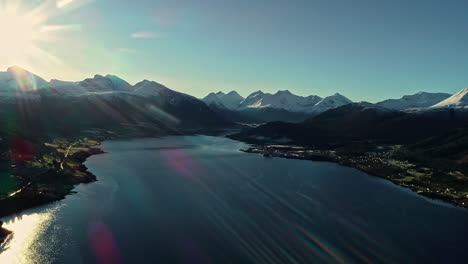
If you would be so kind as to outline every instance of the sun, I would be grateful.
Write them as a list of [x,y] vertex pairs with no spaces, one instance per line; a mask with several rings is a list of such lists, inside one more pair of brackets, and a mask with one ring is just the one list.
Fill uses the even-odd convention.
[[63,40],[61,33],[68,31],[74,31],[81,28],[79,24],[49,24],[55,18],[64,16],[72,10],[89,2],[91,0],[38,0],[34,1],[26,0],[0,0],[0,64],[4,66],[19,65],[32,68],[37,68],[32,65],[50,65],[54,64],[63,65],[62,61],[50,51],[51,43],[58,43]]
[[18,10],[12,9],[7,9],[5,10],[0,10],[0,56],[5,57],[10,60],[25,54],[33,47],[40,38],[41,31],[40,28],[41,25],[36,23],[37,20],[33,18],[30,14],[22,14],[18,13]]

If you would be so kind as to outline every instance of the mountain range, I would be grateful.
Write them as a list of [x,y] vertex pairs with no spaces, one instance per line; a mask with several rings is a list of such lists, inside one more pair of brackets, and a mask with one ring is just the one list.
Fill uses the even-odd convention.
[[180,133],[184,131],[217,129],[233,125],[212,111],[203,101],[192,96],[172,90],[156,82],[145,80],[132,85],[116,76],[110,75],[103,76],[99,75],[77,82],[68,82],[57,80],[46,81],[40,77],[19,67],[11,67],[5,72],[0,72],[0,125],[3,129],[2,133],[29,135],[33,136],[46,135],[53,133],[77,133],[81,130],[93,128],[142,130],[156,132],[156,134],[175,133]]
[[[108,119],[102,123],[118,125],[127,124],[148,126],[156,124],[160,127],[176,129],[204,128],[228,126],[233,123],[264,123],[276,121],[293,122],[302,122],[321,114],[353,103],[350,99],[338,93],[323,98],[317,95],[303,96],[296,95],[287,90],[279,91],[273,94],[257,91],[244,98],[235,91],[211,93],[201,100],[190,95],[178,92],[154,81],[145,80],[133,85],[114,75],[99,75],[76,82],[70,82],[58,80],[47,81],[40,77],[20,67],[15,66],[9,68],[4,72],[0,72],[0,102],[14,104],[22,103],[31,108],[46,101],[50,103],[55,100],[57,105],[63,106],[62,111],[74,111],[69,106],[77,103],[82,109],[91,104],[90,108],[96,111],[90,120]],[[398,111],[431,111],[443,108],[463,109],[468,107],[468,87],[453,95],[442,93],[432,93],[422,92],[412,95],[406,95],[399,99],[391,99],[373,104],[363,102],[358,104],[368,108],[393,110]],[[105,111],[115,113],[109,117],[109,113],[97,113]],[[69,105],[63,104],[60,100],[65,100]],[[56,114],[44,113],[52,117]],[[92,115],[88,110],[81,110]],[[156,115],[159,121],[153,120]],[[126,109],[122,109],[122,105],[126,105]]]
[[353,102],[339,93],[323,98],[316,95],[313,95],[305,97],[296,95],[287,90],[279,91],[274,94],[266,93],[259,91],[254,92],[245,98],[241,97],[237,92],[233,91],[227,94],[221,92],[215,93],[211,93],[201,100],[210,105],[214,104],[218,107],[226,107],[227,109],[234,110],[260,109],[269,108],[280,109],[292,112],[297,112],[312,113],[321,112]]
[[[324,98],[314,95],[305,97],[296,95],[287,90],[275,92],[275,94],[265,93],[261,91],[257,91],[244,98],[234,91],[224,94],[223,92],[211,93],[202,99],[208,105],[214,104],[220,107],[224,107],[231,110],[258,109],[263,108],[271,108],[282,109],[294,112],[323,112],[346,104],[353,103],[348,98],[338,93]],[[453,95],[446,93],[436,93],[420,92],[412,95],[406,95],[398,99],[388,99],[377,103],[374,105],[396,110],[421,109],[435,106]],[[467,94],[467,87],[447,101],[446,105],[457,106],[466,105],[467,99],[459,99]],[[455,100],[462,100],[456,104]]]
[[227,94],[224,93],[220,91],[216,93],[211,93],[201,100],[203,101],[208,105],[213,105],[220,108],[224,108],[232,110],[235,110],[239,108],[239,104],[245,99],[236,92],[237,91],[232,91]]
[[425,108],[430,107],[450,97],[451,95],[447,93],[434,93],[420,92],[413,95],[406,95],[399,99],[390,99],[386,100],[376,103],[376,105],[387,108],[396,110],[400,110],[420,108]]

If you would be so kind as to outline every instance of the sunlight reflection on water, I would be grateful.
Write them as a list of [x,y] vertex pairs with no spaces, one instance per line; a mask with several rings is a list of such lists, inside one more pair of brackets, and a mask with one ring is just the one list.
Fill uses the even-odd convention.
[[85,164],[100,179],[94,184],[76,186],[77,194],[55,203],[25,211],[22,217],[4,218],[5,227],[15,232],[0,257],[0,263],[45,263],[211,263],[261,263],[462,263],[468,257],[465,249],[467,212],[458,208],[437,203],[382,179],[371,177],[359,171],[329,163],[271,158],[239,152],[245,145],[228,139],[198,136],[157,139],[118,140],[102,143],[108,154],[92,156]]
[[5,264],[16,263],[20,264],[45,263],[50,263],[49,259],[44,259],[42,258],[47,257],[42,254],[36,254],[37,248],[39,246],[44,246],[39,239],[48,228],[53,221],[55,213],[61,208],[61,205],[57,205],[39,213],[26,214],[5,219],[3,227],[14,232],[7,239],[0,249],[0,263]]

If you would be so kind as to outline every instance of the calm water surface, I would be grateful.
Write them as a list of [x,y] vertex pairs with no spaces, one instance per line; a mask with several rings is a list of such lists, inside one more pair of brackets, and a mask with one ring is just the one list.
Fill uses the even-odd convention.
[[356,170],[329,163],[263,157],[238,151],[244,144],[224,138],[200,136],[153,139],[117,140],[103,143],[103,148],[110,153],[91,157],[85,164],[98,176],[99,182],[76,187],[78,194],[70,196],[65,200],[27,211],[20,216],[3,219],[7,227],[16,232],[0,254],[0,263],[245,263],[464,263],[468,258],[468,210],[424,198],[384,180],[370,176]]

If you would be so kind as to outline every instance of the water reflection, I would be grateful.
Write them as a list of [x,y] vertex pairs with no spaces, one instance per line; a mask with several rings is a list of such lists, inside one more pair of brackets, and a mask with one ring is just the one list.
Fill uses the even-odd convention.
[[23,264],[48,263],[50,262],[44,254],[37,254],[37,248],[45,246],[40,239],[44,233],[50,226],[54,219],[54,215],[62,206],[58,204],[42,211],[36,210],[32,213],[26,213],[21,215],[3,219],[4,223],[3,227],[14,232],[7,239],[0,249],[0,263],[4,264],[13,263]]
[[465,249],[468,215],[466,210],[436,203],[386,181],[335,164],[271,158],[239,152],[241,143],[221,138],[196,136],[114,141],[104,142],[103,147],[109,153],[92,157],[85,163],[100,180],[92,184],[76,186],[77,194],[57,203],[25,212],[23,218],[4,218],[6,228],[15,231],[15,236],[6,244],[7,250],[0,255],[0,263],[98,263],[354,263],[460,263],[468,257]]

